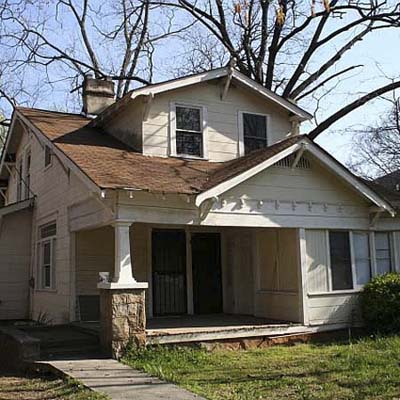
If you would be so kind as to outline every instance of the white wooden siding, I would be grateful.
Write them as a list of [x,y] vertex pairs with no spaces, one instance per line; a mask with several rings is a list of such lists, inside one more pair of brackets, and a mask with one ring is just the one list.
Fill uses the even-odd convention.
[[221,100],[221,86],[214,83],[201,83],[191,87],[167,92],[155,96],[147,120],[143,122],[143,153],[148,155],[169,156],[169,120],[170,104],[174,102],[188,104],[199,105],[207,108],[207,131],[208,157],[210,161],[225,161],[239,156],[238,140],[239,136],[238,123],[239,111],[262,113],[271,115],[268,136],[271,144],[286,137],[291,132],[291,124],[289,120],[289,114],[271,102],[262,100],[258,97],[232,85],[225,100]]
[[112,120],[107,123],[104,129],[122,142],[127,144],[139,152],[142,148],[142,129],[144,110],[144,105],[140,97],[134,104],[129,103],[122,111],[118,112]]
[[0,242],[0,320],[9,319],[24,319],[29,317],[29,285],[30,273],[31,251],[31,234],[32,214],[32,210],[22,210],[17,212],[3,217],[1,221]]

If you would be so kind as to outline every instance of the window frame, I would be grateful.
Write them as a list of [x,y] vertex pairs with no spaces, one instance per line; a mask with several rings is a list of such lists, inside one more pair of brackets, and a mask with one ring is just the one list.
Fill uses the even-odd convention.
[[[326,263],[328,284],[326,290],[307,291],[309,296],[331,295],[350,294],[360,292],[364,285],[360,284],[357,284],[357,270],[354,246],[354,234],[361,233],[368,235],[370,278],[371,280],[376,276],[378,276],[377,265],[375,239],[376,233],[387,233],[389,236],[389,240],[391,260],[391,272],[398,271],[398,264],[399,260],[398,251],[396,248],[396,240],[395,236],[399,231],[387,231],[389,230],[374,231],[359,229],[324,229],[325,235],[324,240],[326,248]],[[332,271],[329,235],[329,231],[343,231],[349,233],[350,249],[351,263],[353,282],[353,289],[333,290],[332,285]]]
[[270,128],[270,114],[256,112],[244,110],[239,110],[238,113],[238,148],[239,156],[244,156],[246,153],[245,154],[244,136],[244,125],[243,114],[250,114],[260,116],[262,116],[266,118],[266,145],[270,147],[271,143],[269,136]]
[[[170,156],[175,157],[191,159],[195,159],[208,160],[208,118],[207,107],[201,104],[190,103],[186,102],[170,102],[170,124],[169,122],[170,129],[169,152]],[[202,130],[202,146],[203,152],[202,156],[199,156],[187,154],[181,154],[177,152],[177,143],[176,141],[177,137],[176,133],[177,129],[176,122],[176,107],[183,107],[196,109],[200,110],[200,118]]]
[[375,262],[374,263],[374,276],[380,275],[378,273],[378,261],[376,247],[376,234],[383,233],[388,235],[390,267],[389,273],[397,271],[396,270],[396,259],[395,250],[396,252],[394,236],[394,231],[382,230],[378,230],[380,231],[374,231],[373,233],[374,257]]
[[[55,278],[56,274],[55,272],[56,264],[56,254],[57,232],[57,224],[55,220],[39,226],[38,229],[38,235],[36,243],[37,259],[37,281],[36,290],[41,291],[56,291],[56,282]],[[44,278],[45,270],[44,259],[44,248],[46,244],[50,244],[50,263],[49,268],[50,274],[50,286],[45,285],[45,276]],[[44,237],[42,237],[42,230],[53,225],[55,226],[55,233]]]
[[[52,166],[53,162],[53,152],[50,146],[46,144],[44,148],[44,170],[46,170],[50,168]],[[49,161],[47,164],[47,154],[49,157]]]

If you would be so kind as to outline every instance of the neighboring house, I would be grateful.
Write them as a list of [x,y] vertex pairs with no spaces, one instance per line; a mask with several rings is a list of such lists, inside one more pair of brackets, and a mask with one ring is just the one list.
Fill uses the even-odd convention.
[[103,282],[102,287],[121,289],[128,287],[146,287],[146,312],[148,318],[167,315],[221,313],[247,315],[304,324],[345,326],[357,322],[357,293],[373,275],[400,269],[400,227],[392,204],[372,186],[358,178],[320,147],[298,131],[300,123],[311,119],[311,115],[236,71],[223,68],[134,90],[118,102],[113,103],[112,82],[86,79],[84,87],[84,108],[90,116],[24,108],[15,109],[0,168],[4,207],[0,209],[1,223],[0,248],[0,319],[45,318],[54,323],[99,319],[99,272],[110,272],[112,282]]

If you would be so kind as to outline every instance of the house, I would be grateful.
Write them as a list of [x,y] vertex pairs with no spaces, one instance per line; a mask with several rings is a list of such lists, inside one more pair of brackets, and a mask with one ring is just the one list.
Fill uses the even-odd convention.
[[231,315],[255,317],[309,327],[338,328],[358,323],[357,293],[373,275],[400,269],[400,231],[393,204],[373,186],[355,176],[307,136],[299,133],[299,125],[313,117],[296,105],[280,97],[233,69],[228,67],[135,89],[119,101],[114,101],[113,82],[86,77],[84,84],[84,114],[72,114],[19,107],[15,109],[0,165],[1,193],[5,205],[1,208],[0,261],[0,319],[38,319],[57,324],[79,321],[101,320],[106,341],[120,344],[135,335],[141,343],[145,338],[146,322],[173,315]]

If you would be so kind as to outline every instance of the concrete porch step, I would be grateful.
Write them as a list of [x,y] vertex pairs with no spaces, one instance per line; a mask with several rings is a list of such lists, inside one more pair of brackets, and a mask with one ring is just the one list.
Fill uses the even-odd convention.
[[233,339],[239,339],[263,337],[273,337],[285,335],[305,334],[310,333],[310,328],[300,324],[270,324],[272,325],[250,326],[212,327],[204,328],[206,327],[161,329],[150,329],[146,331],[147,335],[147,344],[151,345],[164,344],[180,344],[197,342]]

